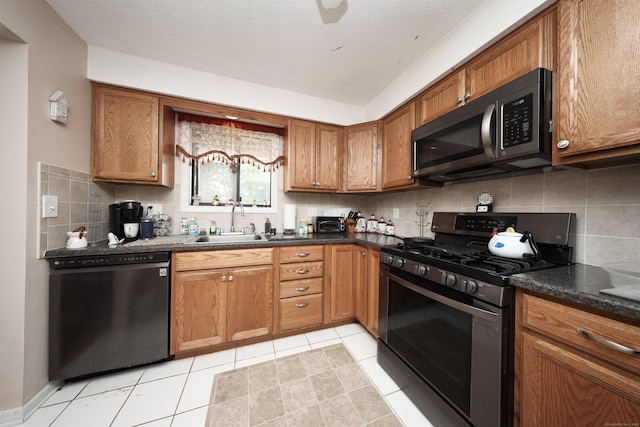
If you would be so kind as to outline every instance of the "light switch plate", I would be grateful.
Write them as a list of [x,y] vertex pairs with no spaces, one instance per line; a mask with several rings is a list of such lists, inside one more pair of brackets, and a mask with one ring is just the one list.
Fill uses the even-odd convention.
[[399,208],[394,208],[393,211],[393,219],[399,219]]
[[42,197],[42,218],[54,218],[58,217],[58,196],[44,195]]

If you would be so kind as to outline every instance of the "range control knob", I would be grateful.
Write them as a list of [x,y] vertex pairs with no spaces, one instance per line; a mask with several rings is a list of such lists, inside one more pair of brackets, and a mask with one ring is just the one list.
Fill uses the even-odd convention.
[[427,266],[420,264],[422,265],[418,265],[416,269],[416,273],[420,276],[424,276],[427,272],[428,270]]
[[395,261],[395,266],[399,268],[403,267],[405,263],[405,260],[401,258],[397,258]]
[[466,280],[465,283],[465,292],[469,294],[472,294],[478,291],[478,285],[476,281],[472,280]]
[[385,255],[384,262],[389,265],[393,265],[394,257],[390,255]]
[[455,286],[457,282],[457,277],[453,274],[446,274],[445,279],[445,285],[451,287]]

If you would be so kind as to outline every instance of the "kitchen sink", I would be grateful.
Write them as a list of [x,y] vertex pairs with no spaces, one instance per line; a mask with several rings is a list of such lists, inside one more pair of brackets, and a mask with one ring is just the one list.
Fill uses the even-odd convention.
[[260,235],[250,234],[246,234],[228,233],[230,234],[215,235],[211,235],[201,236],[191,243],[231,243],[253,241],[259,241],[265,239]]

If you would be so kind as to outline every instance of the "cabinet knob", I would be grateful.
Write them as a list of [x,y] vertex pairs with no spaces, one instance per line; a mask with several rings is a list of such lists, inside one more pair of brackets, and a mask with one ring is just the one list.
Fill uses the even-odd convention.
[[461,97],[457,97],[456,99],[456,103],[459,104],[463,102],[463,98]]
[[557,148],[561,149],[565,149],[565,148],[569,147],[570,143],[570,141],[565,139],[561,140],[560,139],[557,143]]
[[299,257],[306,257],[310,255],[310,253],[297,253],[296,256]]
[[222,282],[226,282],[227,278],[226,276],[222,276],[221,279]]
[[412,180],[413,178],[411,175],[407,177],[408,180]]
[[228,278],[229,281],[233,281],[234,279],[234,278],[231,274]]
[[361,254],[364,258],[366,256],[366,252],[364,251],[362,251]]
[[308,269],[302,269],[294,271],[298,274],[305,274],[309,273],[310,270]]
[[467,100],[472,97],[471,93],[467,92],[466,94],[465,92],[464,99]]
[[309,290],[310,287],[308,286],[304,287],[299,287],[295,288],[296,291],[301,292],[305,292],[305,291]]
[[150,176],[154,178],[156,177],[156,172],[151,172]]
[[308,303],[298,303],[294,305],[298,308],[304,308],[308,306],[310,304]]

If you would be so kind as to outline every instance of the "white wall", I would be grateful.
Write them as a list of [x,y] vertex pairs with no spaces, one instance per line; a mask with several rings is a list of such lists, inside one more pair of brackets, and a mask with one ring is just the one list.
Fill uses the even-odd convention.
[[452,68],[464,62],[476,53],[511,31],[516,27],[556,1],[557,0],[486,0],[471,14],[449,33],[447,37],[439,43],[373,99],[366,107],[365,117],[369,120],[375,120],[381,118],[396,107],[420,92],[432,82],[447,74]]
[[[0,411],[22,406],[48,383],[48,267],[46,261],[37,259],[40,219],[38,209],[38,180],[37,165],[40,161],[85,172],[89,172],[90,132],[90,85],[86,78],[87,47],[43,0],[3,0],[0,4],[0,24],[26,43],[19,46],[14,43],[3,42],[0,51],[0,71],[4,98],[0,108],[3,148],[0,171],[3,187],[3,200],[6,205],[2,210],[3,220],[2,270],[3,278],[0,282],[3,304],[0,308],[0,343],[3,353],[0,369]],[[49,120],[49,96],[56,90],[63,90],[70,104],[68,125],[61,125]]]
[[5,98],[0,104],[0,127],[3,131],[2,140],[3,155],[0,159],[0,182],[2,182],[2,198],[6,201],[11,201],[11,209],[0,209],[0,223],[4,224],[3,235],[3,243],[0,247],[0,270],[3,276],[0,283],[0,342],[4,350],[0,367],[0,409],[22,405],[21,394],[23,387],[25,285],[25,258],[26,250],[25,235],[27,214],[26,209],[27,188],[25,180],[15,180],[16,176],[23,176],[27,162],[27,44],[11,41],[0,38],[0,91]]
[[147,59],[89,45],[88,78],[92,80],[213,103],[344,125],[349,125],[379,119],[419,92],[430,83],[467,58],[556,0],[486,0],[444,40],[407,70],[395,81],[377,96],[365,107],[345,104],[246,82]]

